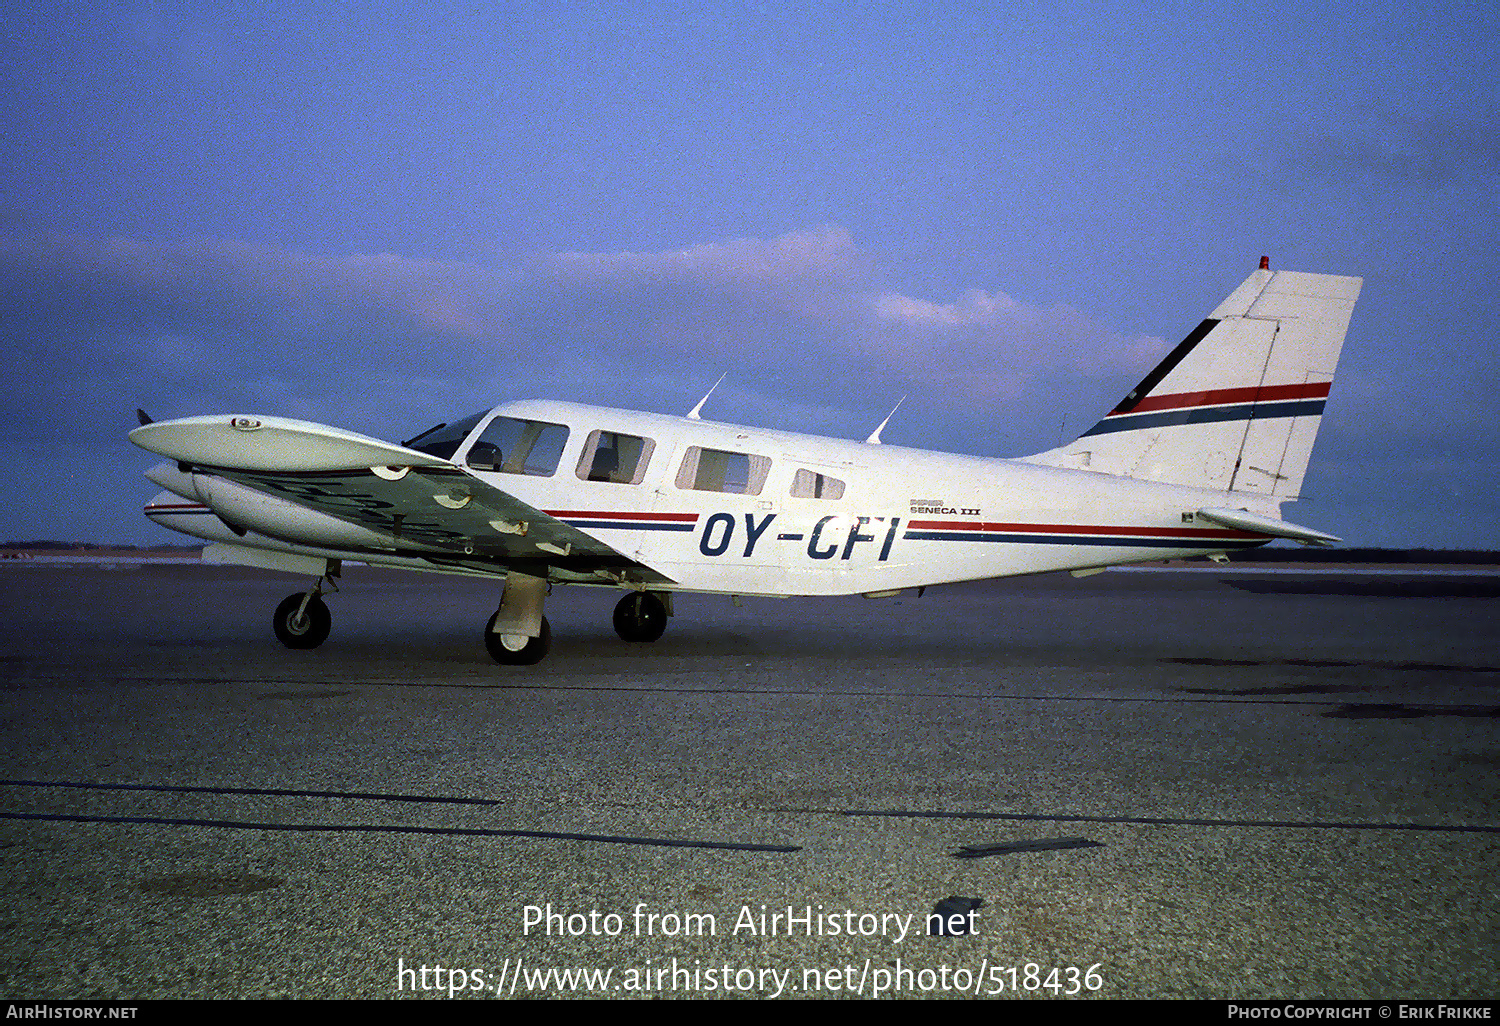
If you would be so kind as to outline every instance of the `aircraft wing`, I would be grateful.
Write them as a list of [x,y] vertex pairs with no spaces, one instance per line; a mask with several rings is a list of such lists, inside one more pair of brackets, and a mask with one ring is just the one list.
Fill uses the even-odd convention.
[[425,557],[439,567],[473,570],[509,569],[548,578],[555,569],[577,576],[660,584],[671,580],[584,532],[520,500],[449,461],[394,444],[322,425],[283,418],[192,417],[143,425],[129,434],[135,444],[255,491],[390,536],[392,551]]

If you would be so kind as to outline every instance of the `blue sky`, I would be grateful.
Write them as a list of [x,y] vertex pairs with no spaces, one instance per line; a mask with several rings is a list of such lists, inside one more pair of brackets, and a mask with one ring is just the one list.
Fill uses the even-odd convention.
[[0,539],[174,540],[140,516],[151,457],[124,441],[138,405],[160,418],[215,412],[286,414],[395,438],[508,398],[544,396],[680,414],[727,370],[705,417],[861,438],[906,394],[886,442],[987,455],[1026,455],[1082,432],[1269,253],[1274,267],[1366,277],[1304,493],[1284,514],[1361,544],[1500,547],[1495,410],[1500,161],[1500,18],[1489,5],[860,5],[622,5],[145,4],[8,6],[1,15],[7,114],[0,126],[0,310],[7,378],[0,444],[18,488],[0,519]]

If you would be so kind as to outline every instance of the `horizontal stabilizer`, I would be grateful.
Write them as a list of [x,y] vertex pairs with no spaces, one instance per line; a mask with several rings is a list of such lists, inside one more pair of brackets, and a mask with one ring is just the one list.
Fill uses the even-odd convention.
[[1230,528],[1249,531],[1297,541],[1306,544],[1325,546],[1341,543],[1342,539],[1310,528],[1288,523],[1276,518],[1237,509],[1201,509],[1195,515]]

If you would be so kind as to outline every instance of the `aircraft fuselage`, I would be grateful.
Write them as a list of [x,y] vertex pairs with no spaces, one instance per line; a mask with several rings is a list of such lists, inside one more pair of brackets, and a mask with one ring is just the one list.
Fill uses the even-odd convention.
[[[753,595],[841,595],[883,592],[950,582],[1197,555],[1263,544],[1267,537],[1193,520],[1193,512],[1221,497],[1221,493],[1007,460],[950,454],[551,401],[520,401],[497,406],[450,457],[461,465],[493,417],[563,426],[568,436],[548,473],[508,473],[465,466],[466,472],[670,578],[672,590]],[[340,472],[337,490],[315,472],[261,474],[254,489],[198,467],[174,489],[202,506],[163,497],[147,512],[165,526],[231,545],[254,544],[256,535],[305,554],[411,567],[436,557],[452,570],[451,530],[440,518],[400,517],[379,493]],[[633,481],[590,480],[578,469],[585,444],[598,431],[647,441],[650,453]],[[756,480],[685,480],[682,464],[693,448],[733,455],[724,462],[762,469]],[[557,558],[552,576],[577,583],[617,584],[594,573],[569,572],[566,559]],[[458,561],[466,572],[484,573],[485,555],[479,550]],[[294,503],[322,494],[319,511]]]
[[1061,447],[1016,460],[946,454],[879,444],[880,427],[864,443],[727,424],[677,417],[542,400],[512,402],[429,430],[399,445],[323,425],[270,417],[226,415],[142,423],[130,439],[170,460],[147,474],[165,489],[145,510],[162,525],[210,540],[204,559],[312,574],[319,582],[282,602],[273,620],[277,636],[291,648],[311,648],[327,637],[330,621],[320,590],[349,561],[444,573],[501,576],[506,589],[484,632],[487,649],[499,663],[536,663],[551,645],[542,605],[551,582],[623,588],[613,625],[626,642],[655,641],[665,628],[675,591],[751,595],[890,595],[928,585],[1227,552],[1283,537],[1314,545],[1338,541],[1331,535],[1280,520],[1280,504],[1298,498],[1361,278],[1271,270],[1266,260],[1093,428]]

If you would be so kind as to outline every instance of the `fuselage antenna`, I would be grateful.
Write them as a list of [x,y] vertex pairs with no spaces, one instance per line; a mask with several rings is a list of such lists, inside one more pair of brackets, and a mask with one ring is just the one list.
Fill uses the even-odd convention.
[[703,407],[710,396],[727,375],[726,370],[704,396],[693,408],[686,416],[690,419],[701,419],[700,414]]
[[907,396],[903,395],[891,412],[870,435],[866,440],[866,444],[882,444],[880,436],[882,431],[887,425],[889,421],[899,409]]

